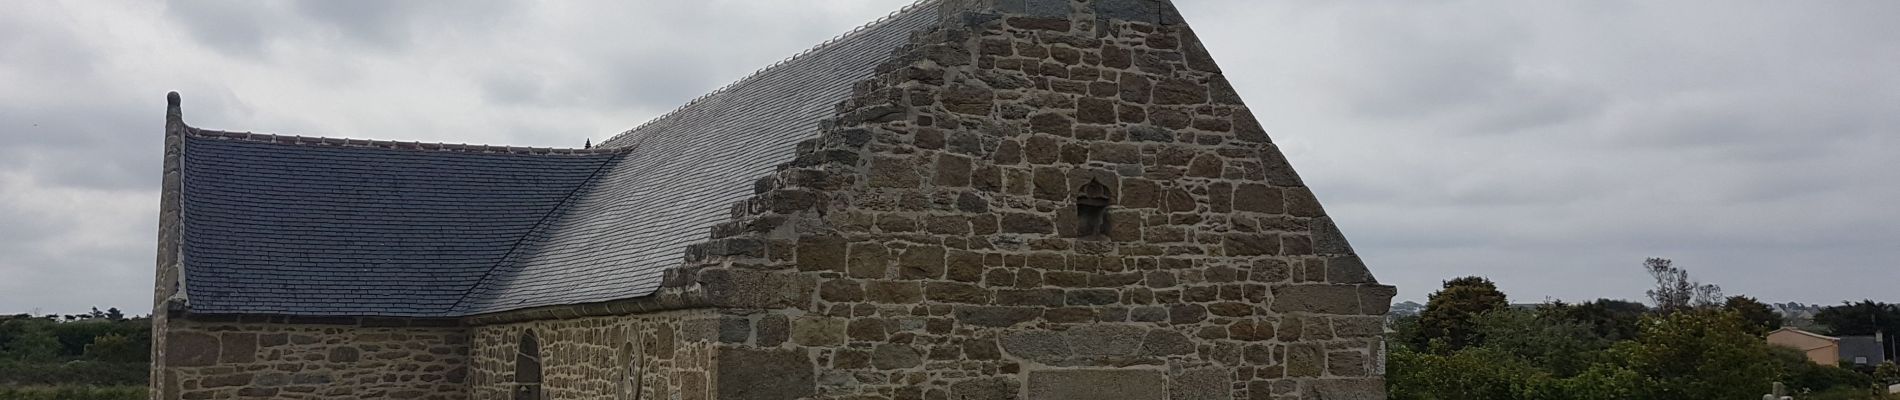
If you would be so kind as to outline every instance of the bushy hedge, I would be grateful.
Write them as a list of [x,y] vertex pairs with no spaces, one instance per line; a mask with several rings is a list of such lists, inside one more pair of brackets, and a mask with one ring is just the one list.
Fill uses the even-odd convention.
[[63,385],[59,386],[28,386],[16,387],[0,386],[0,400],[140,400],[148,398],[146,388],[142,386],[94,386]]
[[136,362],[114,362],[80,360],[76,361],[40,363],[11,361],[0,361],[0,386],[51,386],[55,385],[100,386],[129,386],[142,387],[146,385],[149,379],[149,368],[146,363]]

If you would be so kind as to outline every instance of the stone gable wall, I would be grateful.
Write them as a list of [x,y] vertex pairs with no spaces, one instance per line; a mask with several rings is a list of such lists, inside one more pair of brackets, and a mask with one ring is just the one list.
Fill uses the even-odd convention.
[[[691,248],[692,265],[671,274],[672,285],[747,296],[725,306],[768,310],[731,323],[752,335],[722,335],[715,362],[715,399],[1003,399],[1007,398],[1254,399],[1383,398],[1381,330],[1392,287],[1377,284],[1194,37],[1167,4],[1150,2],[1158,14],[1146,19],[1095,13],[1118,1],[1062,2],[1066,17],[946,13],[958,22],[948,29],[920,34],[847,102],[819,137],[800,144],[798,158],[756,184],[757,196],[734,206],[735,221],[715,228],[715,240]],[[1091,179],[1111,188],[1106,237],[1079,238],[1075,193]],[[813,392],[744,392],[752,383],[738,371],[763,365],[774,371],[813,371]],[[766,334],[788,324],[789,339]],[[747,363],[727,362],[727,355],[741,355]]]
[[641,399],[708,399],[713,357],[712,345],[719,334],[721,317],[716,311],[703,309],[662,312],[649,314],[571,318],[508,323],[472,327],[473,351],[470,385],[473,399],[511,400],[515,389],[515,357],[522,335],[532,331],[540,341],[544,399],[634,399],[637,390]]
[[469,345],[465,328],[415,322],[403,319],[351,318],[325,318],[317,321],[280,317],[171,317],[164,338],[165,363],[157,368],[162,390],[154,390],[154,399],[331,399],[335,398],[460,400],[467,398],[466,376]]

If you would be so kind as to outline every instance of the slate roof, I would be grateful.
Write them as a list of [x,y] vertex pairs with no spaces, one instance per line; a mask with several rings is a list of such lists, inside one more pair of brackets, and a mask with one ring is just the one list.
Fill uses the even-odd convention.
[[874,68],[908,40],[910,32],[931,26],[938,21],[934,8],[912,7],[887,19],[745,79],[664,116],[601,143],[602,147],[627,149],[627,155],[618,161],[524,250],[519,259],[474,292],[462,312],[478,313],[545,305],[603,301],[652,294],[658,287],[663,269],[682,263],[684,246],[708,239],[711,226],[728,220],[729,206],[751,194],[753,181],[793,158],[796,142],[817,136],[820,121],[834,114],[834,106],[851,94],[852,84],[872,76]]
[[1885,343],[1878,341],[1872,336],[1845,336],[1838,339],[1840,361],[1844,362],[1853,363],[1857,357],[1865,359],[1868,365],[1877,364],[1887,360],[1886,351],[1883,347]]
[[709,228],[727,220],[729,205],[751,194],[751,182],[791,159],[797,142],[817,135],[820,121],[897,48],[907,43],[911,32],[928,28],[939,22],[934,0],[926,0],[737,82],[602,143],[603,151],[573,151],[569,154],[379,148],[388,146],[338,145],[339,139],[249,141],[238,134],[187,135],[183,153],[185,287],[190,311],[201,313],[455,317],[541,306],[597,302],[645,296],[657,290],[662,270],[682,263],[685,245],[709,239]]

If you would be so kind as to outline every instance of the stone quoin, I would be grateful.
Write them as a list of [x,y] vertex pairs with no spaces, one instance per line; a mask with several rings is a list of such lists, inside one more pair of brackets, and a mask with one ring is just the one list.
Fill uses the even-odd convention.
[[608,140],[572,150],[231,133],[187,126],[178,94],[168,96],[154,320],[153,399],[918,399],[1383,399],[1383,318],[1395,288],[1378,284],[1170,2],[1158,0],[926,0],[759,72]]

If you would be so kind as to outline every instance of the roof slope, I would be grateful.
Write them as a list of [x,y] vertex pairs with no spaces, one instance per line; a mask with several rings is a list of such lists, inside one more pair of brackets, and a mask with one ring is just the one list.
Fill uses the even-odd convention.
[[187,135],[183,162],[186,288],[193,312],[311,315],[372,315],[419,316],[444,314],[528,233],[616,154],[607,153],[575,155],[504,154],[279,143]]
[[793,158],[797,142],[817,136],[821,122],[896,50],[909,42],[910,33],[938,24],[936,0],[925,0],[761,71],[602,143],[599,149],[514,154],[494,149],[468,151],[393,149],[387,141],[365,146],[352,141],[189,130],[183,154],[185,287],[191,312],[438,317],[464,316],[540,306],[607,301],[649,295],[658,289],[663,270],[683,262],[685,246],[708,239],[711,227],[729,220],[729,206],[751,194],[753,181]]
[[542,232],[538,232],[520,256],[483,284],[458,311],[473,314],[537,306],[603,301],[648,295],[658,289],[662,270],[683,262],[683,246],[708,239],[711,226],[729,220],[730,205],[751,194],[753,181],[793,158],[796,142],[817,136],[820,122],[833,115],[835,105],[849,97],[855,83],[873,76],[875,67],[908,42],[910,32],[931,27],[940,20],[931,2],[921,2],[833,41],[735,83],[650,122],[602,143],[601,147],[626,149],[626,156],[618,160]]

